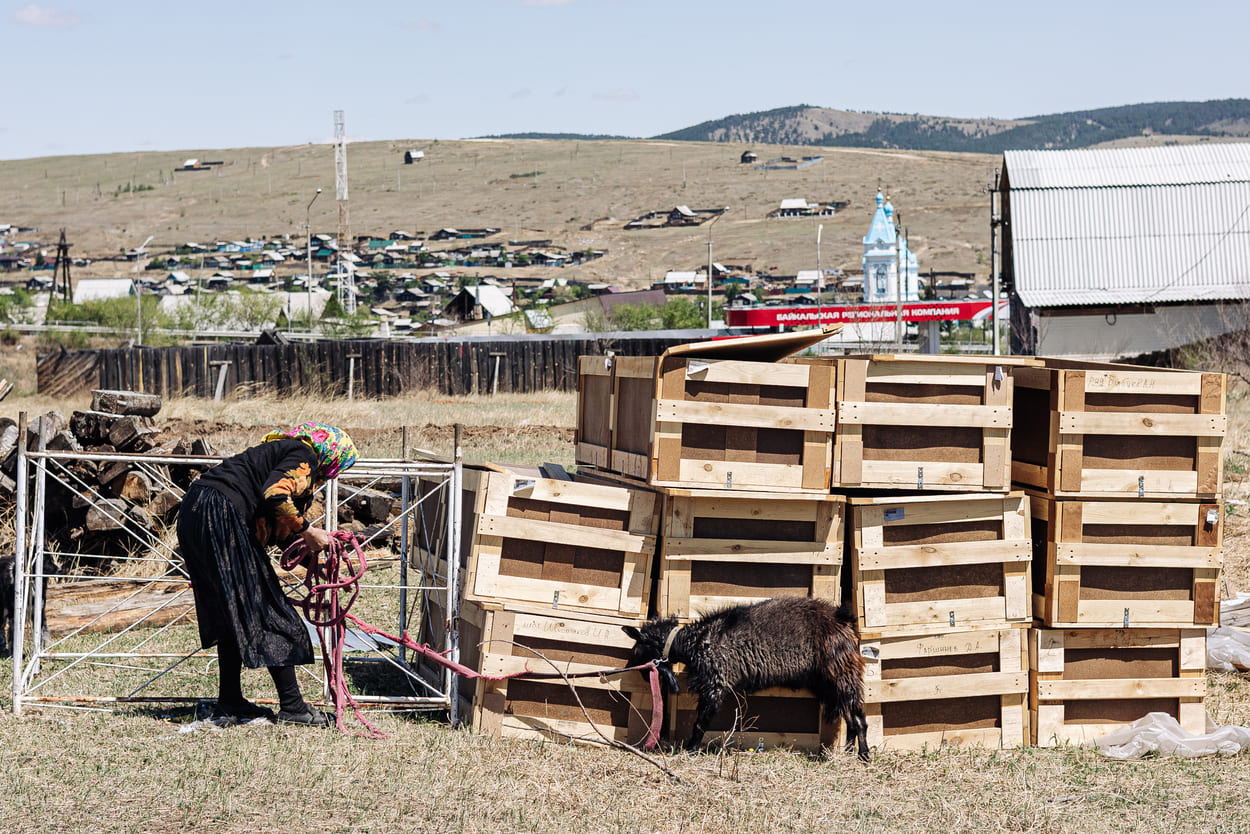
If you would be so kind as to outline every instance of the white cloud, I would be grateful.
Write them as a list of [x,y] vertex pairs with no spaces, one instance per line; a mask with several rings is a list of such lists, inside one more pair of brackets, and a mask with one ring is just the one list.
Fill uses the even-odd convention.
[[422,93],[406,98],[404,101],[405,104],[425,104],[429,102],[431,98],[426,94]]
[[509,97],[514,100],[528,98],[532,92],[527,88],[520,88],[512,92]]
[[619,89],[613,91],[594,93],[592,97],[596,100],[622,102],[631,102],[636,101],[640,98],[636,91],[627,89]]
[[14,11],[12,18],[15,23],[31,26],[55,28],[74,28],[80,23],[80,19],[76,13],[59,9],[37,6],[32,4],[21,8]]
[[522,5],[530,7],[553,7],[566,5],[570,5],[577,0],[522,0]]
[[442,29],[441,24],[423,18],[403,24],[402,28],[413,31],[430,32],[438,31]]

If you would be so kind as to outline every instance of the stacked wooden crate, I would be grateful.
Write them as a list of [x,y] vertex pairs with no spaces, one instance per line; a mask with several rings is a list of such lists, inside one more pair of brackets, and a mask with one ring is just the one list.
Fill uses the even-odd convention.
[[[569,674],[626,666],[632,647],[621,626],[644,623],[649,611],[660,504],[655,492],[612,484],[589,484],[545,476],[537,469],[492,465],[465,466],[460,633],[461,661],[486,675],[498,676],[527,671],[549,675],[548,679],[462,680],[460,694],[464,710],[476,729],[505,737],[589,740],[609,738],[638,744],[645,735],[651,710],[649,688],[642,674],[575,678],[576,692],[553,672]],[[433,540],[445,527],[445,519],[436,516],[421,521]],[[432,622],[422,637],[438,648],[441,623]]]
[[[1028,507],[1021,493],[1010,494],[1011,369],[1023,360],[887,356],[789,358],[823,335],[809,333],[683,346],[656,357],[609,360],[586,356],[581,367],[577,460],[591,476],[639,483],[664,495],[654,612],[686,620],[727,604],[795,593],[837,601],[856,596],[870,611],[864,645],[869,671],[870,742],[899,748],[953,738],[1014,745],[1026,740],[1027,652],[1023,629],[1030,621]],[[839,736],[809,692],[763,691],[728,707],[709,730],[709,740],[736,727],[746,742],[815,748]],[[670,703],[670,729],[678,738],[688,731],[696,700],[687,694]],[[860,559],[849,575],[843,569],[844,533],[853,506]],[[990,712],[968,692],[995,703]],[[942,709],[975,700],[971,709]]]
[[[826,333],[810,332],[679,346],[658,357],[582,357],[576,455],[581,479],[627,483],[655,491],[663,503],[652,612],[687,622],[710,610],[789,594],[837,601],[842,597],[845,499],[830,492],[834,451],[836,365],[782,361],[789,355],[827,337]],[[815,750],[834,741],[838,733],[810,692],[770,689],[734,701],[712,722],[706,738],[720,741],[735,733],[749,745],[784,746]],[[686,690],[681,665],[676,667],[683,693],[669,699],[666,725],[672,739],[688,736],[698,700]]]
[[[806,333],[680,346],[658,357],[581,359],[574,481],[493,467],[475,475],[462,624],[463,656],[487,672],[625,665],[631,645],[619,627],[657,615],[688,621],[724,605],[790,594],[848,601],[856,609],[865,664],[869,743],[881,750],[953,743],[1011,746],[1089,738],[1154,708],[1172,712],[1188,727],[1202,714],[1203,626],[1217,621],[1224,377],[1027,359],[899,356],[791,357],[825,333]],[[472,693],[475,726],[505,735],[583,738],[602,726],[610,737],[637,741],[651,704],[641,675],[581,687],[581,707],[562,684],[539,681],[479,682]],[[841,737],[809,692],[766,690],[731,703],[709,728],[708,739],[815,749]],[[696,701],[686,692],[668,703],[669,737],[686,737]]]
[[959,743],[1011,748],[1028,742],[1026,631],[1031,622],[1028,504],[1021,492],[1010,492],[1013,372],[1031,360],[995,358],[878,356],[841,360],[838,405],[838,483],[842,488],[865,487],[872,491],[852,496],[849,594],[855,603],[861,632],[869,745],[879,749],[913,749]]
[[865,664],[865,695],[870,747],[890,749],[914,749],[953,743],[974,743],[998,748],[1027,744],[1027,629],[1031,622],[1028,505],[1023,493],[979,493],[955,496],[874,497],[852,499],[851,586],[861,630],[861,650]]
[[1030,703],[1035,745],[1087,741],[1155,710],[1170,713],[1189,732],[1204,733],[1205,627],[1218,625],[1222,530],[1222,442],[1225,430],[1226,379],[1224,375],[1047,360],[1044,367],[1021,369],[1016,379],[1015,408],[1020,418],[1013,439],[1013,480],[1029,490],[1034,540],[1034,611],[1039,623],[1030,638]]

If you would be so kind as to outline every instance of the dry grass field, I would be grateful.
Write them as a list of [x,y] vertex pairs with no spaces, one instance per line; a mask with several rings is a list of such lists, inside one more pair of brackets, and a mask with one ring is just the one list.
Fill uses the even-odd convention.
[[[607,257],[557,272],[561,277],[610,283],[636,290],[672,269],[694,269],[707,263],[709,230],[716,261],[787,273],[816,267],[816,226],[823,223],[822,267],[858,267],[878,187],[891,194],[923,269],[988,272],[989,228],[987,185],[1000,158],[986,155],[751,145],[761,160],[823,154],[824,162],[801,170],[760,170],[738,162],[745,145],[648,141],[494,140],[430,141],[417,139],[351,144],[348,148],[351,232],[387,235],[395,229],[426,235],[445,227],[495,227],[502,231],[494,240],[548,239],[570,250],[608,249]],[[308,203],[319,186],[323,191],[311,210],[313,232],[337,232],[333,147],[325,144],[289,147],[138,153],[0,161],[0,214],[6,222],[40,228],[36,238],[53,245],[64,226],[75,257],[102,257],[133,248],[153,234],[150,250],[159,254],[184,243],[288,235],[302,241]],[[624,223],[649,211],[676,207],[731,209],[715,226],[624,232]],[[850,200],[850,207],[833,218],[764,219],[783,199],[801,197],[813,202]],[[134,265],[109,261],[75,274],[128,276]],[[227,163],[207,171],[174,171],[190,157]],[[424,161],[404,166],[402,153],[411,147],[425,150]],[[548,278],[554,270],[525,269]]]
[[[741,749],[696,755],[667,752],[660,759],[678,778],[672,779],[624,751],[494,739],[451,727],[431,716],[374,714],[390,738],[379,741],[342,733],[266,726],[179,733],[190,714],[178,708],[136,707],[117,712],[34,708],[15,718],[7,709],[12,667],[1,664],[0,686],[0,830],[15,832],[245,832],[277,830],[316,832],[725,832],[729,831],[950,832],[1250,832],[1250,757],[1115,763],[1089,749],[937,750],[921,753],[879,752],[868,766],[838,752],[815,758],[779,749],[752,751],[747,737]],[[257,399],[221,403],[171,401],[161,416],[167,428],[202,432],[223,449],[240,448],[272,425],[312,417],[339,422],[358,436],[367,456],[397,453],[400,425],[412,426],[410,442],[445,453],[451,449],[446,426],[456,420],[468,426],[467,457],[516,461],[567,460],[574,405],[571,395],[453,400],[430,397],[384,403]],[[1244,674],[1211,673],[1209,677],[1209,714],[1220,724],[1250,725],[1250,684]],[[1250,587],[1250,528],[1243,516],[1232,516],[1226,532],[1228,572],[1236,587]],[[80,408],[82,404],[13,397],[3,404],[3,413]],[[1250,424],[1237,396],[1229,448],[1244,448]],[[249,695],[268,696],[268,676],[255,671],[244,676]],[[1230,496],[1246,494],[1236,466],[1230,468]],[[511,431],[533,427],[532,447],[523,449]]]

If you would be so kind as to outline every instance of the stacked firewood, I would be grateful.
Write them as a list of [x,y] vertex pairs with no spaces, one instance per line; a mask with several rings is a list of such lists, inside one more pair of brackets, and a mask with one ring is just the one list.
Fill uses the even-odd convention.
[[[137,533],[147,529],[157,538],[167,538],[185,490],[212,463],[194,464],[161,461],[166,457],[209,458],[219,454],[205,437],[168,437],[154,421],[162,406],[161,396],[139,392],[95,390],[89,411],[73,411],[69,418],[54,410],[29,420],[24,441],[19,438],[19,426],[10,419],[0,419],[0,511],[15,501],[19,441],[31,452],[39,449],[42,436],[45,450],[83,454],[69,459],[59,456],[49,469],[45,502],[45,539],[50,546],[62,552],[110,554],[120,557],[133,552]],[[340,493],[339,527],[373,539],[373,546],[385,546],[393,538],[384,525],[400,511],[391,493],[352,486]],[[315,516],[324,509],[319,503],[313,510]]]
[[[60,552],[86,552],[122,556],[135,550],[135,531],[145,528],[161,539],[174,518],[183,490],[209,465],[161,464],[160,456],[211,456],[215,452],[205,438],[163,440],[153,418],[161,408],[161,397],[137,392],[94,390],[90,411],[74,411],[68,419],[59,411],[50,411],[29,421],[24,439],[17,424],[10,420],[0,421],[0,505],[16,500],[18,447],[21,442],[30,453],[42,447],[53,452],[83,453],[78,457],[59,457],[49,466],[43,505],[45,542]],[[32,479],[36,468],[27,468]]]

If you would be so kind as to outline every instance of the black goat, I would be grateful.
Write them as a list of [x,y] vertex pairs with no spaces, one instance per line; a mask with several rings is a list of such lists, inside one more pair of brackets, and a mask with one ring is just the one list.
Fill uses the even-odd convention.
[[[15,625],[14,619],[16,558],[12,553],[0,557],[0,654],[11,654]],[[44,574],[43,583],[43,600],[46,606],[48,577],[60,575],[60,567],[52,557],[45,555],[43,565]],[[46,619],[43,619],[43,637],[45,644],[51,641],[47,626]]]
[[854,615],[847,605],[837,606],[821,600],[796,597],[780,597],[749,605],[740,605],[712,613],[688,625],[679,626],[675,617],[653,619],[639,628],[623,626],[625,633],[635,641],[630,666],[661,659],[659,667],[665,690],[676,694],[680,689],[668,662],[684,662],[690,691],[698,696],[697,716],[687,746],[698,747],[706,729],[731,692],[746,695],[773,686],[810,689],[821,702],[827,715],[844,720],[847,730],[847,751],[857,748],[860,760],[868,760],[867,725],[863,707],[863,667]]

